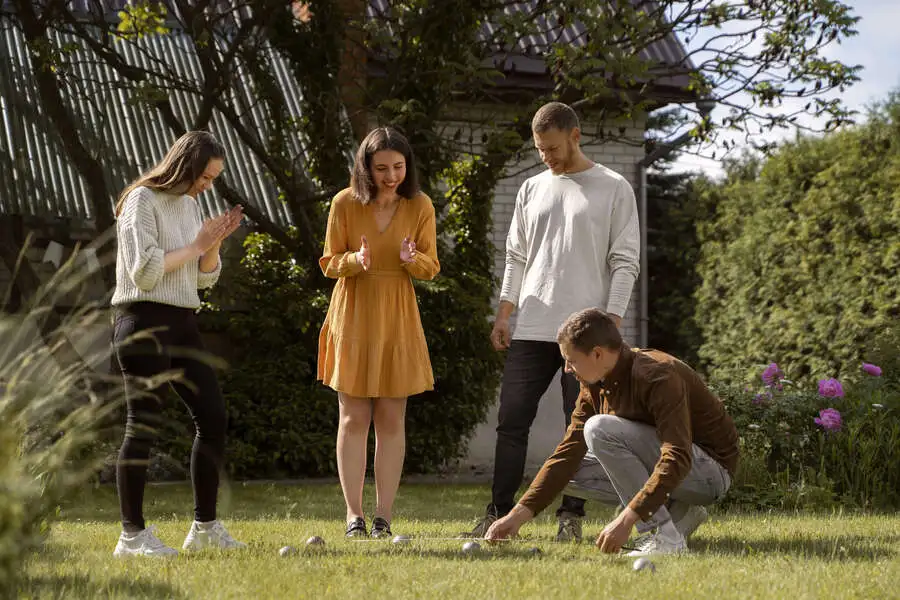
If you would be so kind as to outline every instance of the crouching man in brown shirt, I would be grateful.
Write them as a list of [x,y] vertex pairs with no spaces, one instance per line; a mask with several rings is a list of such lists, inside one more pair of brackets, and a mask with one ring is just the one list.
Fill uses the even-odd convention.
[[635,526],[643,541],[628,556],[636,556],[687,551],[686,539],[707,517],[705,506],[718,501],[728,490],[738,462],[738,436],[733,422],[721,402],[690,367],[670,355],[657,351],[632,350],[626,347],[612,318],[598,309],[589,309],[573,314],[559,330],[558,339],[567,372],[573,372],[581,383],[581,391],[568,430],[552,456],[548,458],[527,492],[509,514],[493,523],[484,536],[489,541],[515,536],[521,526],[547,507],[560,492],[625,507],[601,532],[595,543],[605,553],[619,552]]

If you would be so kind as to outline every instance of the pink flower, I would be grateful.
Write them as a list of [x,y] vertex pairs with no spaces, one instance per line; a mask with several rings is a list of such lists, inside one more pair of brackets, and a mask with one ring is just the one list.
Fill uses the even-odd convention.
[[814,422],[826,431],[833,432],[839,431],[842,426],[842,420],[840,412],[832,408],[827,408],[819,411],[819,417],[814,418]]
[[768,390],[764,391],[766,392],[761,392],[756,394],[751,402],[756,405],[765,405],[768,401],[772,399],[772,393]]
[[820,396],[827,397],[844,397],[844,392],[841,384],[837,379],[831,378],[819,380],[818,385],[818,392]]
[[872,376],[876,377],[880,377],[882,374],[882,370],[879,366],[872,364],[863,362],[862,366],[862,370],[866,373]]
[[774,386],[779,386],[780,382],[784,377],[784,374],[777,364],[773,362],[768,365],[761,375],[762,380],[767,387]]

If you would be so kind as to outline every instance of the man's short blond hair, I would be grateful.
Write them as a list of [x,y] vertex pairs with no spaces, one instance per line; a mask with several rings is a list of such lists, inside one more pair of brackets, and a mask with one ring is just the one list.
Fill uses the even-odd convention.
[[540,134],[552,129],[556,129],[567,132],[580,127],[578,116],[572,108],[566,104],[559,102],[551,102],[542,106],[535,114],[532,121],[532,132]]

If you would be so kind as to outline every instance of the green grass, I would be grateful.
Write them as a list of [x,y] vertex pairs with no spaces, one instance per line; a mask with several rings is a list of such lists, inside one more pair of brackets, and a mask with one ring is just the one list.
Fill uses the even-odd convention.
[[[474,558],[461,554],[461,541],[429,542],[420,540],[400,549],[389,542],[362,543],[343,540],[343,502],[338,485],[323,484],[300,486],[235,484],[223,491],[220,515],[236,538],[249,543],[250,549],[229,554],[214,552],[166,560],[114,559],[111,555],[119,530],[115,490],[107,486],[87,491],[63,507],[61,517],[44,549],[29,560],[20,598],[362,598],[595,598],[712,598],[719,600],[734,598],[900,598],[900,516],[857,515],[716,514],[696,533],[689,556],[654,559],[657,573],[632,572],[630,558],[602,555],[590,544],[554,544],[555,522],[551,509],[523,529],[524,542],[487,548]],[[403,485],[399,493],[393,531],[423,537],[451,537],[470,527],[483,508],[489,492],[486,486]],[[191,522],[191,493],[184,484],[148,488],[145,507],[149,522],[157,524],[163,541],[179,548]],[[584,536],[594,538],[612,511],[589,503]],[[303,540],[318,534],[327,540],[323,551],[305,551]],[[296,557],[280,558],[277,550],[288,544],[302,549]],[[538,545],[544,554],[534,559],[527,549]],[[373,490],[366,487],[367,507],[372,505]]]

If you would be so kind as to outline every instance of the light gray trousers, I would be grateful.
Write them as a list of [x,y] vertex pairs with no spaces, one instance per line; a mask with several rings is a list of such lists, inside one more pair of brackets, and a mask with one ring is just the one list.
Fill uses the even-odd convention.
[[[626,506],[647,482],[661,455],[661,444],[654,427],[612,415],[594,415],[584,425],[584,436],[588,449],[580,468],[564,491],[568,495],[595,500],[605,504]],[[639,533],[645,533],[670,520],[678,521],[692,505],[709,505],[722,498],[731,485],[731,479],[726,469],[695,444],[692,444],[692,468],[677,488],[671,492],[668,503],[657,510],[648,521],[641,521],[636,526]]]

